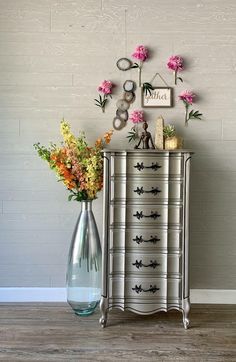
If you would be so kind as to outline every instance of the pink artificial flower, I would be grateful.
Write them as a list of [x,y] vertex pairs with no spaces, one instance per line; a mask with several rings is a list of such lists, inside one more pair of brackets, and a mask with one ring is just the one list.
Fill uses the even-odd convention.
[[98,88],[98,91],[104,94],[104,95],[108,95],[112,93],[112,89],[113,85],[111,81],[104,80]]
[[131,114],[129,118],[134,124],[136,124],[144,121],[144,112],[141,110],[134,110]]
[[188,105],[192,105],[194,101],[194,97],[196,96],[192,91],[188,91],[186,90],[184,91],[178,96],[180,100],[181,100],[188,104]]
[[148,57],[148,50],[145,46],[141,45],[140,45],[136,47],[135,51],[132,55],[132,57],[138,60],[145,61]]
[[177,71],[182,71],[183,69],[183,60],[180,56],[176,55],[174,56],[172,56],[168,59],[167,66],[170,70],[173,70],[179,72]]

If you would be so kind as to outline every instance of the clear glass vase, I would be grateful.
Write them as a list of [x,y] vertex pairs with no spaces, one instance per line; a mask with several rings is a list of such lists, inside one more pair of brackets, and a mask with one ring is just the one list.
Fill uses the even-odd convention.
[[71,307],[77,315],[86,316],[93,313],[100,300],[101,294],[101,247],[100,240],[92,208],[92,200],[81,202],[81,211],[73,234],[68,258],[67,277],[67,300]]

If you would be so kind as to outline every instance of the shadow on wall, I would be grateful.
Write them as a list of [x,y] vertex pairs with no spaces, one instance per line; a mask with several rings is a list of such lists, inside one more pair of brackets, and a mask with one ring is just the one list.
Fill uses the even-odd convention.
[[[191,288],[230,289],[236,289],[235,270],[235,254],[234,239],[235,241],[234,226],[236,221],[235,212],[236,196],[235,192],[236,176],[233,169],[234,165],[233,159],[236,155],[232,155],[232,150],[233,144],[225,146],[222,153],[223,141],[218,141],[212,140],[208,141],[187,139],[185,142],[185,148],[191,148],[195,153],[192,157],[191,170],[190,193],[190,272]],[[226,281],[225,275],[229,276]]]

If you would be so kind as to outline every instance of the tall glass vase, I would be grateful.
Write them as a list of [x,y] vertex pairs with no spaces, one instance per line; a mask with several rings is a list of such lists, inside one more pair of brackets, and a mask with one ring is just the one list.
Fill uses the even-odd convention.
[[92,209],[92,201],[81,201],[81,211],[73,234],[69,253],[67,273],[67,300],[75,313],[81,316],[86,316],[93,313],[100,300],[101,294],[101,246],[97,227]]

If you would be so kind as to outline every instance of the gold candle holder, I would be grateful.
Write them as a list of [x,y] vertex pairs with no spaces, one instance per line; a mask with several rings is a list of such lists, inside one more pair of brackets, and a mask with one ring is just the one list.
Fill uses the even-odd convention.
[[179,144],[178,142],[178,138],[177,136],[173,136],[173,137],[166,138],[165,141],[165,149],[168,150],[173,150],[177,149]]

